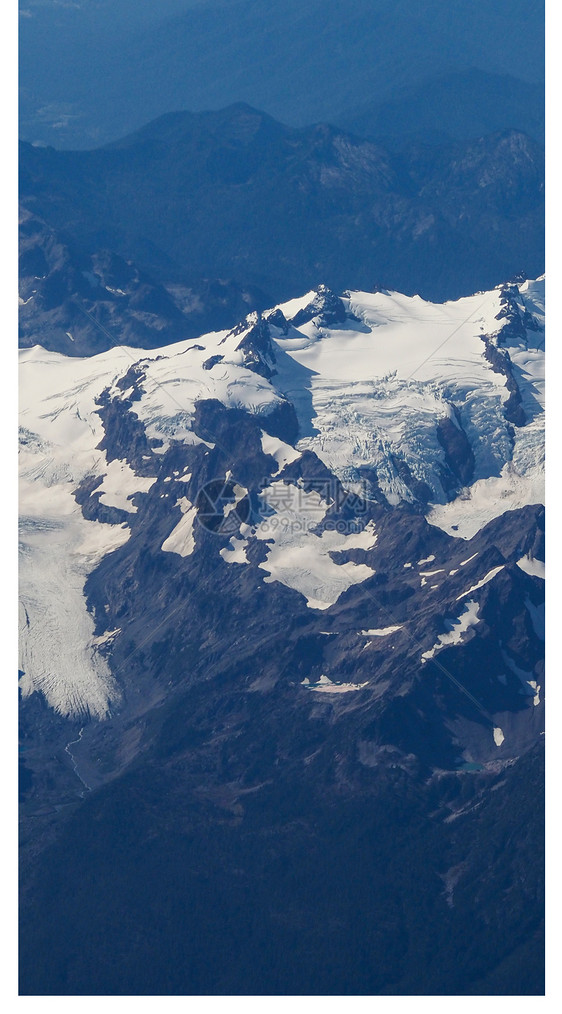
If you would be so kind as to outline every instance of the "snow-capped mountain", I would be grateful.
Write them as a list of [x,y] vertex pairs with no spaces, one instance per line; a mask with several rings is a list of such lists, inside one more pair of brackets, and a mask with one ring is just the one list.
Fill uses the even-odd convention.
[[[254,314],[232,331],[211,334],[138,357],[138,350],[118,347],[91,359],[69,359],[37,347],[22,353],[22,533],[23,694],[39,689],[62,714],[103,716],[120,694],[104,655],[115,631],[97,632],[84,595],[84,582],[107,556],[134,538],[136,525],[158,505],[159,526],[166,535],[153,550],[189,557],[200,548],[201,475],[226,484],[233,521],[231,538],[219,549],[222,560],[237,567],[249,563],[261,542],[257,580],[278,581],[304,596],[310,608],[328,610],[349,587],[373,577],[378,569],[337,555],[359,549],[376,563],[376,515],[382,508],[409,505],[425,513],[430,524],[461,540],[471,540],[493,518],[542,500],[544,281],[501,288],[442,306],[388,292],[346,294],[341,300],[322,287],[259,318]],[[229,470],[208,470],[212,456],[224,455],[221,417],[237,411],[260,438],[241,460],[231,460]],[[328,525],[355,501],[357,515],[351,533]],[[56,649],[70,626],[73,632],[62,655]]]
[[[240,841],[254,853],[242,814],[267,798],[272,828],[282,812],[287,827],[305,827],[294,785],[328,800],[379,800],[399,781],[399,799],[419,799],[402,819],[430,822],[438,814],[441,844],[430,861],[435,918],[457,920],[451,899],[483,861],[479,852],[466,856],[455,832],[468,819],[470,829],[511,789],[512,766],[533,761],[541,744],[544,697],[543,396],[544,366],[544,279],[509,284],[453,302],[436,304],[390,291],[334,293],[322,287],[224,330],[147,352],[120,345],[91,358],[69,358],[37,346],[21,351],[21,669],[23,757],[30,780],[24,806],[59,806],[82,795],[100,817],[120,791],[137,785],[141,839],[145,833],[146,770],[164,781],[153,799],[186,792],[191,814],[203,799],[242,823]],[[524,924],[517,905],[505,915],[514,943]],[[68,884],[83,877],[77,860],[67,857]],[[496,958],[488,955],[470,981],[491,974]],[[283,911],[290,927],[308,925],[305,917]],[[317,968],[315,986],[328,981]],[[205,834],[215,817],[204,816]]]

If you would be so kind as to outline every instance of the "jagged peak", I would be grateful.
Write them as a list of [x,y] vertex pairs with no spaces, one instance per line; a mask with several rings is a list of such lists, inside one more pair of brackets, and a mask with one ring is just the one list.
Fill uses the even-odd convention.
[[235,351],[241,351],[243,355],[243,363],[245,367],[262,376],[266,379],[270,379],[275,373],[276,360],[269,323],[263,317],[260,311],[252,311],[233,329],[228,334],[223,341],[241,336],[241,339],[235,347]]
[[229,331],[224,340],[226,342],[229,338],[236,337],[249,331],[256,326],[262,321],[262,315],[260,311],[254,310],[247,315]]
[[290,323],[297,327],[319,317],[319,322],[325,326],[344,322],[347,316],[347,312],[341,298],[332,290],[324,284],[319,284],[315,290],[314,298],[290,319]]

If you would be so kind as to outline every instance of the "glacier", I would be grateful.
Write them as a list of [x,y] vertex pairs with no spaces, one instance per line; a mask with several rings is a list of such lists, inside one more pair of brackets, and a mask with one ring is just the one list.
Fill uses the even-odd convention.
[[[394,292],[348,292],[327,302],[321,289],[249,317],[233,330],[217,332],[149,351],[118,346],[91,358],[71,358],[36,347],[20,351],[21,387],[20,487],[21,527],[21,689],[24,697],[40,691],[53,709],[72,718],[105,718],[121,696],[107,657],[111,645],[97,637],[84,592],[85,581],[106,556],[127,543],[141,503],[161,476],[151,456],[153,475],[108,452],[100,413],[104,396],[141,424],[154,454],[161,456],[176,442],[211,449],[219,438],[212,432],[194,432],[194,417],[202,400],[241,410],[260,419],[262,449],[277,465],[261,496],[266,505],[280,484],[293,498],[282,511],[271,508],[279,525],[273,532],[270,518],[242,527],[220,554],[231,565],[247,564],[249,539],[263,543],[265,555],[259,564],[267,582],[278,581],[304,595],[310,609],[328,610],[351,585],[364,582],[376,572],[367,562],[337,557],[345,550],[372,550],[377,534],[369,527],[353,534],[321,529],[330,502],[284,476],[311,450],[348,492],[375,497],[387,508],[417,507],[433,525],[455,538],[467,539],[504,512],[543,501],[544,389],[544,282],[543,278],[438,305]],[[190,559],[197,550],[195,501],[184,497],[170,504],[175,510],[160,550]],[[470,450],[470,477],[466,468],[452,487],[447,444],[439,435],[442,420],[450,441]],[[289,407],[297,413],[297,438],[273,436],[268,431],[268,416]],[[107,513],[100,519],[87,519],[76,497],[82,483],[90,483]],[[519,422],[510,421],[507,408],[517,389]],[[521,561],[519,569],[535,574],[535,563]],[[442,571],[439,567],[421,574],[421,582]],[[388,632],[381,628],[364,634],[378,637]],[[464,592],[462,598],[483,585],[482,580]]]

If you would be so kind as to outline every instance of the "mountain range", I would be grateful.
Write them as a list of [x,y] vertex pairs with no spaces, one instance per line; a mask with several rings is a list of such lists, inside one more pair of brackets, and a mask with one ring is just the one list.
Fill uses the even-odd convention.
[[[383,134],[403,131],[394,104],[412,92],[423,119],[439,94],[450,97],[439,104],[444,116],[440,129],[466,140],[492,130],[509,128],[528,131],[531,120],[539,129],[542,101],[536,90],[544,85],[544,3],[538,0],[481,0],[477,3],[434,0],[414,4],[409,0],[355,0],[351,6],[340,0],[162,0],[157,5],[126,0],[76,0],[69,4],[39,0],[22,0],[20,11],[20,109],[21,137],[65,148],[89,148],[120,138],[154,118],[179,109],[208,110],[243,101],[294,127],[322,121],[349,128],[358,110],[367,105],[388,104],[394,120],[383,126]],[[405,121],[406,135],[413,123]]]
[[530,996],[544,994],[545,515],[544,510],[544,4],[539,0],[353,0],[20,0],[19,443],[20,482],[19,607],[20,996]]
[[513,283],[442,305],[387,290],[338,294],[325,286],[241,320],[237,326],[149,351],[120,347],[77,359],[37,346],[21,351],[21,597],[22,993],[27,994],[535,994],[542,988],[542,760],[544,695],[544,516],[542,500],[544,281]]
[[412,143],[399,153],[327,125],[290,128],[243,104],[214,113],[166,115],[123,141],[92,151],[70,152],[22,144],[20,161],[22,214],[21,275],[21,344],[35,344],[74,355],[95,352],[117,341],[146,348],[209,329],[233,326],[244,312],[263,309],[321,281],[335,289],[384,287],[434,300],[453,299],[492,287],[517,275],[538,276],[544,269],[544,153],[539,143],[512,129],[465,142],[433,146]]
[[510,128],[526,134],[544,145],[544,86],[539,82],[521,81],[510,75],[493,75],[481,69],[472,68],[466,71],[435,76],[413,85],[406,85],[396,90],[391,96],[366,103],[361,102],[338,121],[349,130],[389,146],[401,148],[413,141],[438,145],[454,139],[460,141],[473,140],[481,136]]

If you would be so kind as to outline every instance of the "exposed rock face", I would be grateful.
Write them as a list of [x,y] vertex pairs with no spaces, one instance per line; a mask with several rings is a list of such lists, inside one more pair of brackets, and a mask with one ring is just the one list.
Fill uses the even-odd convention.
[[458,420],[454,422],[448,416],[438,421],[438,438],[445,452],[445,458],[453,478],[453,483],[448,486],[451,491],[455,489],[455,478],[460,486],[468,486],[473,477],[475,460],[473,451],[467,437]]
[[289,330],[289,325],[283,313],[280,309],[277,309],[266,315],[267,322],[279,329],[282,334],[286,335]]
[[223,356],[219,354],[211,357],[203,363],[203,369],[208,370],[212,369],[216,365],[217,365],[223,360]]
[[[505,321],[501,331],[501,339],[504,340],[511,336],[524,337],[526,331],[540,331],[540,324],[524,304],[519,290],[516,283],[512,282],[502,288],[501,299],[502,306],[496,319]],[[517,279],[521,282],[525,281],[524,277]]]
[[540,331],[540,324],[524,304],[516,284],[513,283],[502,288],[501,308],[496,319],[501,322],[500,330],[494,335],[485,337],[486,350],[485,354],[493,369],[505,376],[509,396],[504,406],[505,419],[517,426],[522,426],[527,422],[521,395],[515,376],[509,352],[503,346],[511,341],[525,341],[527,331],[534,332]]
[[[271,333],[267,322],[259,314],[252,314],[247,319],[246,332],[237,348],[243,352],[243,364],[248,368],[269,380],[275,374],[275,354],[271,340]],[[240,326],[231,333],[236,334],[240,333]]]
[[347,316],[343,301],[324,285],[320,285],[313,300],[305,307],[297,312],[290,322],[297,328],[315,318],[319,326],[328,326],[344,323]]
[[120,344],[132,347],[157,348],[200,333],[209,326],[227,327],[251,306],[263,308],[271,301],[255,287],[242,288],[231,280],[194,279],[190,287],[176,283],[163,285],[131,261],[105,249],[83,252],[73,243],[63,242],[47,224],[23,208],[20,230],[19,282],[20,288],[19,345],[25,348],[39,343],[47,349],[73,356],[93,355]]
[[527,420],[521,402],[521,394],[511,368],[511,360],[508,352],[494,344],[493,339],[487,339],[486,344],[486,357],[496,372],[500,373],[506,377],[506,386],[509,392],[509,397],[504,406],[504,413],[507,420],[515,425],[523,426]]

